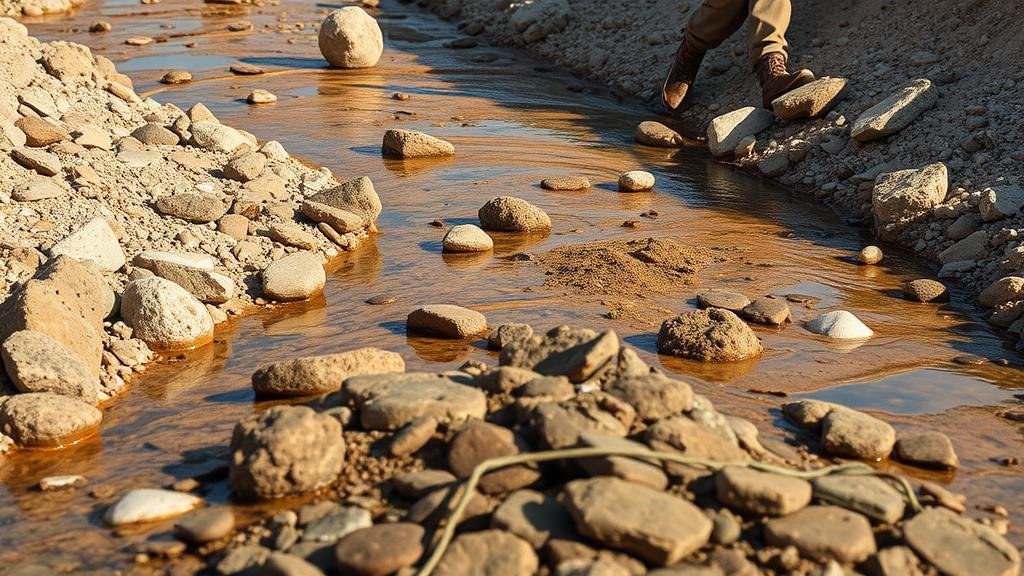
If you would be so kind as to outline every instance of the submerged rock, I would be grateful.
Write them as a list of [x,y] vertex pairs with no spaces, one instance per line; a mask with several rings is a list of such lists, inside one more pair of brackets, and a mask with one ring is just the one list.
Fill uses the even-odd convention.
[[503,196],[492,199],[482,206],[478,213],[482,228],[486,230],[517,232],[528,232],[551,229],[551,218],[542,210],[526,201],[518,198],[507,196]]
[[651,190],[655,184],[655,177],[651,173],[644,171],[637,170],[622,173],[618,180],[618,184],[620,192],[639,192]]
[[382,153],[386,156],[404,159],[416,158],[450,156],[455,154],[455,147],[449,142],[421,132],[401,129],[391,129],[386,131],[383,138]]
[[732,312],[722,309],[711,308],[682,314],[663,323],[658,336],[658,352],[676,356],[709,362],[725,362],[742,360],[759,356],[763,350],[760,342],[750,328]]
[[487,323],[485,316],[478,312],[459,306],[442,304],[424,306],[413,311],[407,316],[407,331],[418,332],[441,337],[457,339],[466,338],[480,334],[486,331]]
[[554,191],[572,191],[585,190],[591,188],[591,183],[587,178],[580,176],[557,176],[543,179],[541,183],[542,188]]
[[807,327],[810,331],[833,339],[864,339],[873,336],[873,331],[864,324],[854,315],[847,311],[839,310],[826,313],[808,322]]
[[372,348],[363,348],[339,353],[298,358],[263,366],[252,374],[252,385],[257,395],[286,396],[301,396],[316,395],[338,390],[345,379],[352,376],[386,373],[399,373],[405,371],[405,362],[398,353]]
[[673,148],[680,147],[684,141],[683,137],[676,131],[659,122],[653,121],[644,121],[639,124],[634,132],[635,140],[639,143],[651,146]]
[[129,491],[107,510],[104,515],[104,520],[108,525],[115,526],[144,522],[153,522],[182,515],[202,505],[203,500],[190,494],[174,491],[158,489],[135,489]]
[[21,393],[7,398],[0,402],[0,434],[8,436],[21,446],[30,447],[52,448],[67,446],[93,434],[98,430],[103,414],[92,405],[77,399],[48,392]]

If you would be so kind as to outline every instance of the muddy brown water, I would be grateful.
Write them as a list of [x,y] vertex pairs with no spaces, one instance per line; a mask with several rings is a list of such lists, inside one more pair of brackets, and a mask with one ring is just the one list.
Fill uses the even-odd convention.
[[[268,405],[254,402],[248,378],[258,363],[374,345],[402,353],[411,370],[444,370],[469,360],[496,361],[478,342],[448,342],[405,335],[404,316],[418,304],[449,302],[484,311],[492,325],[512,320],[546,328],[563,323],[615,330],[651,362],[689,382],[727,412],[753,419],[767,436],[793,437],[776,410],[784,395],[832,400],[874,412],[900,429],[932,428],[951,435],[963,465],[954,475],[902,469],[968,494],[972,505],[1003,503],[1015,525],[1024,521],[1024,473],[997,463],[1000,457],[1024,455],[1022,426],[998,418],[997,410],[1020,401],[1024,378],[1018,366],[962,365],[952,359],[967,354],[1015,363],[1016,357],[962,296],[945,305],[913,304],[898,298],[900,281],[933,273],[890,247],[883,265],[863,268],[848,260],[870,237],[812,201],[715,163],[698,150],[675,151],[638,147],[632,143],[632,128],[648,115],[601,88],[555,72],[512,50],[486,46],[457,51],[444,45],[459,35],[454,26],[407,5],[386,1],[378,15],[386,36],[386,53],[377,69],[340,72],[324,68],[311,27],[334,5],[286,1],[278,7],[229,7],[168,0],[152,6],[120,1],[93,2],[67,17],[28,20],[30,31],[41,38],[78,41],[113,60],[134,79],[138,92],[184,107],[200,100],[221,118],[345,178],[370,175],[385,205],[376,239],[338,262],[321,299],[256,312],[220,328],[213,344],[155,365],[107,410],[101,435],[61,451],[15,453],[0,461],[0,572],[45,573],[130,567],[133,543],[168,532],[170,521],[118,534],[104,527],[99,517],[110,500],[89,497],[91,488],[153,487],[213,471],[221,464],[234,422]],[[508,259],[513,253],[541,253],[563,244],[664,235],[737,252],[735,258],[701,272],[698,286],[729,288],[751,296],[801,294],[818,299],[812,309],[793,303],[794,324],[780,330],[758,329],[767,351],[758,361],[708,366],[656,355],[654,343],[659,320],[692,307],[696,285],[640,299],[543,289],[545,271],[535,262]],[[472,222],[485,200],[505,194],[526,198],[552,215],[553,233],[539,236],[497,235],[493,254],[450,256],[439,252],[443,230],[429,224],[439,217],[449,224]],[[390,126],[422,130],[454,142],[458,152],[452,160],[414,162],[383,160],[379,152],[381,134]],[[877,332],[874,338],[857,346],[836,345],[804,331],[800,323],[819,312],[842,308],[853,311]],[[654,193],[620,194],[614,190],[617,173],[641,167],[655,173],[658,183]],[[562,174],[586,175],[596,186],[586,192],[556,193],[539,189],[541,178]],[[57,474],[83,474],[89,485],[72,491],[41,494],[35,487],[40,478]],[[156,82],[168,69],[188,69],[197,80],[169,88]],[[248,106],[243,99],[254,88],[266,88],[280,97],[275,105]],[[239,61],[266,67],[264,76],[231,76],[227,67]],[[207,501],[229,502],[225,482],[208,483]],[[142,49],[123,45],[125,37],[143,34],[162,40]],[[85,32],[93,19],[109,19],[114,31],[98,35]],[[254,22],[254,32],[227,32],[227,24],[244,19]],[[363,301],[384,293],[398,297],[394,304],[373,307]],[[235,508],[247,519],[274,509],[270,506]],[[1008,537],[1019,546],[1024,534],[1015,526]],[[612,309],[631,311],[615,320],[607,316]],[[408,102],[389,98],[393,92],[409,93]]]

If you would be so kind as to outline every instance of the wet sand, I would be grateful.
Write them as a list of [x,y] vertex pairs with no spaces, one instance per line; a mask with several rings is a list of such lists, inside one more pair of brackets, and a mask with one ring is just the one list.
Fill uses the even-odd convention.
[[[259,363],[373,345],[403,354],[411,370],[443,370],[473,359],[495,364],[496,358],[479,344],[406,337],[403,318],[421,303],[455,303],[483,311],[492,325],[515,320],[544,329],[563,323],[615,330],[651,362],[689,382],[725,412],[753,419],[767,436],[793,437],[774,409],[786,394],[834,400],[875,413],[900,429],[921,426],[949,434],[963,464],[955,475],[906,470],[968,494],[972,506],[998,502],[1010,509],[1013,524],[1024,522],[1024,473],[1000,466],[997,458],[1024,454],[1021,427],[994,415],[1024,389],[1019,367],[953,363],[962,354],[1017,361],[1000,339],[958,295],[947,305],[915,304],[898,298],[900,281],[932,274],[893,249],[879,266],[857,266],[848,259],[871,239],[810,201],[714,163],[700,151],[641,148],[632,143],[633,126],[646,116],[599,88],[538,66],[536,61],[502,48],[449,49],[443,45],[457,36],[455,28],[411,7],[385,1],[379,16],[388,47],[378,69],[341,72],[324,68],[312,29],[298,30],[294,22],[318,22],[327,8],[289,2],[266,8],[227,7],[170,0],[147,6],[125,2],[91,3],[64,19],[27,21],[39,38],[78,41],[114,60],[135,82],[137,91],[185,107],[202,100],[220,119],[284,146],[314,164],[328,167],[341,179],[369,175],[384,202],[380,236],[337,262],[322,299],[265,310],[231,322],[208,347],[155,364],[106,415],[101,435],[63,451],[15,453],[0,468],[0,564],[113,568],[132,562],[131,543],[166,531],[171,521],[120,537],[102,526],[99,517],[108,500],[90,498],[90,489],[162,486],[178,478],[220,473],[231,429],[238,419],[271,404],[254,402],[248,378]],[[539,254],[564,244],[663,236],[736,252],[730,260],[705,269],[693,285],[639,299],[547,289],[542,265],[507,258],[521,252]],[[659,320],[694,306],[693,293],[710,286],[756,295],[802,294],[821,299],[812,310],[793,303],[794,324],[779,330],[756,328],[767,352],[759,361],[710,366],[656,355],[654,344]],[[441,255],[442,230],[429,224],[440,217],[449,225],[475,221],[477,208],[498,194],[522,197],[552,216],[554,233],[544,236],[496,235],[493,255]],[[384,130],[393,126],[425,131],[455,143],[458,155],[442,162],[382,160],[378,146]],[[850,309],[875,330],[877,336],[857,348],[838,346],[804,331],[800,324],[820,311]],[[650,170],[659,181],[653,193],[623,194],[614,191],[618,173],[633,169]],[[89,484],[72,492],[40,493],[33,487],[43,476],[79,473]],[[542,177],[586,175],[596,186],[586,192],[549,192],[538,187]],[[169,88],[156,82],[169,69],[188,69],[197,80]],[[243,99],[254,88],[268,89],[280,98],[275,105],[248,106]],[[267,68],[263,76],[231,76],[227,66],[240,61]],[[124,38],[141,34],[168,39],[143,48],[124,46]],[[101,36],[84,32],[92,20],[109,19],[114,30]],[[383,293],[398,296],[394,304],[371,307],[364,300]],[[253,20],[255,32],[226,32],[229,22]],[[208,502],[227,502],[227,483],[220,482]],[[639,308],[643,314],[606,317],[615,308]],[[1008,538],[1020,547],[1024,533],[1014,526]],[[394,91],[412,95],[407,102],[389,98]],[[264,510],[235,507],[243,516]],[[621,227],[625,220],[639,220],[637,228]]]

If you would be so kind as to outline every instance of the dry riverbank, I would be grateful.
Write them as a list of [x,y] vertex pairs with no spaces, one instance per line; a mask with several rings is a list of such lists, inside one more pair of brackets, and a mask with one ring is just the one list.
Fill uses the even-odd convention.
[[[1004,24],[1018,18],[1019,6],[1013,1],[986,2],[983,7],[953,1],[892,3],[881,1],[838,3],[821,0],[796,5],[790,34],[792,65],[848,79],[843,98],[820,119],[791,121],[763,119],[756,125],[756,141],[729,161],[819,198],[853,221],[877,228],[883,239],[904,246],[941,266],[938,276],[976,295],[1003,276],[1019,276],[1024,268],[1024,252],[1019,239],[1024,227],[1024,191],[1021,187],[1024,140],[1019,90],[1024,64],[1018,56],[1024,47],[1024,39]],[[659,0],[643,3],[610,3],[597,0],[540,0],[527,5],[476,0],[430,0],[429,5],[443,17],[460,20],[465,34],[488,33],[496,43],[519,45],[587,77],[600,80],[639,99],[654,103],[668,63],[696,1]],[[760,102],[760,94],[746,59],[743,31],[707,56],[692,104],[682,116],[684,126],[698,131],[718,115]],[[889,134],[870,140],[852,136],[858,117],[915,79],[928,79],[926,94],[904,112],[909,118]],[[896,221],[881,213],[875,183],[879,174],[943,164],[947,174],[903,183],[900,193],[920,200]],[[992,322],[1016,338],[1022,332],[1023,293],[1019,288],[997,303]]]

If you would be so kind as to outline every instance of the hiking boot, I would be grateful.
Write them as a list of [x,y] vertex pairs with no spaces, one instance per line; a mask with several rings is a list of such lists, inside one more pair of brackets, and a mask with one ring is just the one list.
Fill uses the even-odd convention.
[[773,101],[777,98],[816,79],[811,71],[803,69],[791,74],[786,68],[786,55],[780,52],[771,52],[762,57],[755,66],[755,73],[762,88],[763,100],[763,107],[771,110]]
[[685,99],[691,86],[694,82],[705,53],[691,47],[685,37],[676,52],[671,66],[663,85],[662,94],[662,100],[666,108],[670,111],[675,112],[679,110]]

